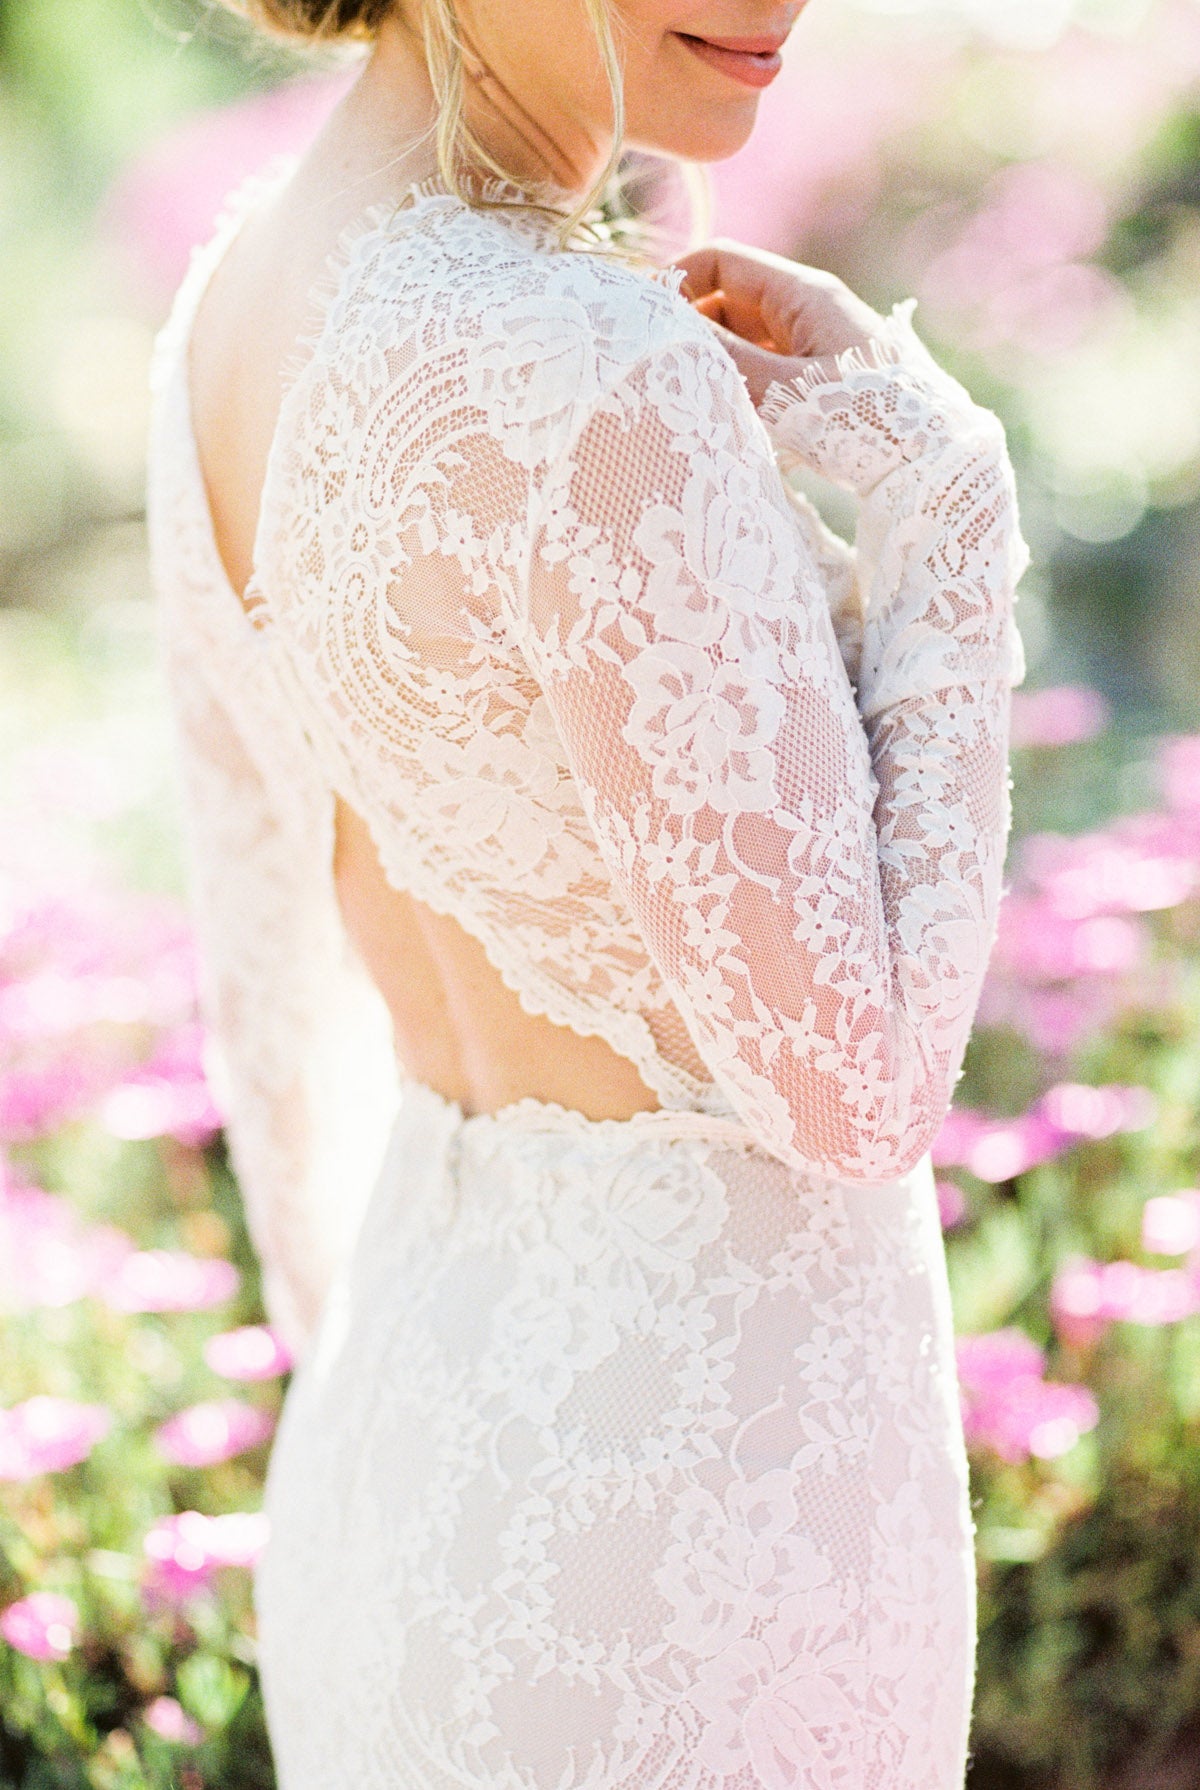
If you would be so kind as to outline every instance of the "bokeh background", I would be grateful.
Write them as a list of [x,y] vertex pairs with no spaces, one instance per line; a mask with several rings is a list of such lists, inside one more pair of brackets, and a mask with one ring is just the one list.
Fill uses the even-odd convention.
[[[979,1530],[981,1637],[972,1790],[1166,1790],[1200,1783],[1200,75],[1198,0],[820,0],[799,30],[751,148],[713,174],[715,227],[833,268],[881,307],[912,293],[928,343],[1008,424],[1033,562],[1020,602],[1031,677],[1017,704],[1012,885],[967,1074],[937,1150]],[[259,1488],[288,1363],[264,1316],[204,1063],[142,518],[147,379],[154,335],[195,244],[235,180],[311,136],[346,70],[298,64],[192,0],[0,0],[0,1786],[262,1790],[272,1783],[255,1678],[249,1571],[263,1543]]]

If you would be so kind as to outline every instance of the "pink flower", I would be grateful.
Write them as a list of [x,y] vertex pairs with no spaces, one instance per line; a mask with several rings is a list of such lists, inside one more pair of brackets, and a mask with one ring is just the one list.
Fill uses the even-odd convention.
[[235,1399],[201,1402],[179,1413],[161,1426],[156,1435],[157,1446],[166,1459],[176,1465],[199,1468],[218,1464],[266,1441],[273,1431],[274,1421],[270,1413]]
[[966,1167],[981,1180],[993,1183],[1011,1179],[1059,1156],[1080,1142],[1143,1129],[1154,1121],[1155,1101],[1147,1089],[1114,1085],[1095,1087],[1079,1084],[1061,1084],[1051,1089],[1025,1113],[1009,1119],[992,1119],[966,1108],[953,1108],[934,1143],[932,1154],[936,1167]]
[[1067,685],[1034,692],[1014,692],[1012,714],[1012,743],[1014,747],[1060,746],[1090,740],[1103,731],[1108,722],[1110,710],[1100,693],[1087,687]]
[[991,1122],[986,1115],[965,1106],[956,1106],[951,1109],[933,1143],[931,1152],[933,1163],[938,1167],[956,1167],[964,1165],[974,1145],[989,1131]]
[[1054,1459],[1069,1451],[1082,1436],[1095,1427],[1099,1419],[1099,1410],[1094,1396],[1084,1386],[1043,1382],[1010,1397],[997,1438],[990,1443],[1001,1452],[1006,1444],[1010,1452],[1022,1447],[1035,1458]]
[[76,1641],[79,1624],[78,1608],[70,1598],[53,1592],[34,1592],[7,1607],[0,1617],[0,1634],[16,1650],[39,1662],[61,1661],[68,1657]]
[[1078,977],[1126,975],[1139,967],[1145,954],[1145,938],[1137,923],[1120,915],[1094,914],[1083,918],[1063,913],[1045,896],[1012,894],[1001,907],[993,967],[1033,983],[1065,981]]
[[1010,1179],[1062,1153],[1070,1144],[1063,1134],[1036,1109],[1012,1119],[991,1119],[969,1109],[953,1109],[933,1145],[933,1161],[937,1167],[966,1167],[981,1180],[994,1183]]
[[962,1223],[967,1214],[967,1203],[962,1190],[955,1182],[939,1179],[936,1183],[936,1192],[940,1221],[944,1230],[950,1230]]
[[1069,1138],[1035,1108],[1010,1122],[997,1122],[973,1147],[965,1165],[978,1178],[991,1184],[1011,1179],[1062,1154],[1070,1145]]
[[174,902],[93,888],[81,893],[41,895],[16,915],[0,937],[0,1032],[24,1042],[57,1037],[95,1025],[178,1025],[185,1021],[195,1005],[197,978],[195,949],[186,917]]
[[233,1296],[241,1282],[237,1267],[223,1258],[200,1258],[178,1251],[154,1250],[129,1254],[106,1279],[100,1293],[111,1308],[125,1313],[203,1310],[218,1306]]
[[1181,1267],[1163,1269],[1142,1268],[1126,1315],[1127,1321],[1148,1326],[1164,1326],[1178,1323],[1200,1311],[1200,1290],[1193,1275]]
[[1020,1331],[1009,1329],[981,1336],[960,1338],[957,1352],[965,1434],[969,1444],[987,1447],[1010,1463],[1034,1457],[1052,1460],[1065,1452],[1098,1422],[1099,1411],[1093,1395],[1085,1387],[1045,1381],[1043,1351]]
[[980,208],[969,221],[956,250],[964,283],[960,297],[966,303],[978,296],[977,277],[987,269],[991,286],[1028,272],[1057,266],[1089,256],[1103,243],[1107,228],[1105,200],[1102,189],[1064,164],[1029,161],[1007,166],[993,177]]
[[1073,1258],[1058,1271],[1051,1292],[1051,1311],[1057,1332],[1068,1344],[1085,1345],[1095,1340],[1113,1322],[1121,1321],[1153,1326],[1171,1325],[1200,1311],[1200,1287],[1193,1275],[1183,1268],[1166,1269],[1148,1268],[1124,1259],[1102,1264],[1087,1258]]
[[1200,1191],[1187,1190],[1174,1195],[1153,1197],[1143,1207],[1142,1226],[1142,1247],[1149,1254],[1184,1255],[1200,1246]]
[[40,1394],[0,1413],[0,1480],[21,1481],[46,1473],[62,1471],[83,1461],[111,1427],[112,1417],[107,1408]]
[[1110,1321],[1106,1308],[1102,1271],[1099,1264],[1085,1258],[1076,1258],[1065,1264],[1055,1276],[1050,1297],[1051,1316],[1057,1333],[1069,1347],[1087,1347],[1104,1333]]
[[1050,834],[1030,836],[1021,853],[1022,872],[1054,914],[1068,921],[1084,921],[1103,914],[1143,913],[1171,909],[1190,897],[1200,880],[1200,845],[1180,823],[1165,823],[1160,815],[1142,815],[1129,817],[1103,831],[1071,838]]
[[268,1326],[252,1325],[221,1333],[209,1339],[204,1346],[204,1360],[211,1370],[227,1379],[242,1382],[262,1381],[286,1373],[292,1365],[292,1356],[280,1337]]
[[224,1118],[214,1103],[202,1066],[203,1034],[197,1025],[187,1025],[161,1040],[151,1061],[131,1074],[107,1094],[100,1107],[101,1122],[116,1136],[129,1139],[142,1139],[170,1135],[189,1147],[198,1148],[208,1143],[221,1127]]
[[998,964],[985,983],[979,1011],[979,1024],[990,1026],[1009,1026],[1028,1039],[1038,1052],[1050,1057],[1067,1057],[1087,1039],[1097,1035],[1109,1025],[1123,1006],[1124,990],[1115,980],[1096,978],[1051,986],[1028,986],[1005,974],[1004,965]]
[[1012,1382],[1030,1377],[1040,1378],[1044,1370],[1044,1350],[1016,1327],[1008,1327],[997,1331],[960,1337],[956,1343],[956,1358],[960,1380],[966,1388],[976,1392],[1001,1390]]
[[1122,300],[1122,288],[1112,275],[1085,262],[1106,232],[1104,192],[1066,165],[1052,162],[1023,162],[1003,169],[991,182],[980,206],[944,251],[928,260],[923,295],[969,333],[977,347],[1005,351],[1010,364],[1012,346],[1037,355],[1059,354],[1073,347],[1099,322],[1111,316]]
[[66,1306],[92,1292],[134,1248],[126,1235],[112,1227],[84,1227],[64,1199],[12,1180],[0,1165],[0,1308],[11,1310]]
[[148,1727],[162,1738],[174,1744],[196,1746],[204,1740],[204,1733],[198,1724],[188,1716],[176,1699],[165,1696],[156,1697],[143,1711],[142,1718]]
[[82,1115],[107,1084],[108,1078],[98,1065],[87,1061],[77,1053],[39,1065],[15,1066],[0,1072],[0,1139],[22,1142],[36,1138]]
[[144,1075],[170,1081],[174,1102],[166,1124],[189,1138],[211,1136],[214,1124],[191,1038],[197,981],[195,951],[184,916],[173,902],[91,889],[82,893],[39,895],[10,917],[0,934],[0,1037],[7,1047],[0,1075],[0,1137],[28,1140],[95,1109],[118,1085],[139,1073],[131,1059],[145,1048],[142,1033],[147,1026],[171,1028]]
[[264,1513],[234,1513],[212,1517],[192,1510],[157,1521],[145,1536],[143,1547],[150,1566],[150,1588],[172,1599],[184,1598],[206,1587],[215,1571],[224,1566],[254,1567],[268,1540],[268,1522]]
[[1153,1094],[1146,1088],[1116,1084],[1097,1086],[1067,1083],[1055,1086],[1038,1102],[1037,1109],[1042,1117],[1065,1136],[1085,1140],[1099,1140],[1115,1135],[1145,1130],[1154,1123],[1157,1107]]
[[[1032,272],[1008,289],[989,294],[978,310],[973,340],[980,349],[1011,353],[1010,344],[1045,359],[1075,348],[1097,329],[1128,312],[1128,297],[1119,280],[1107,270],[1089,264],[1069,263]],[[1090,738],[1098,728],[1057,739],[1051,722],[1049,737],[1033,743],[1051,745],[1068,744],[1075,738]]]

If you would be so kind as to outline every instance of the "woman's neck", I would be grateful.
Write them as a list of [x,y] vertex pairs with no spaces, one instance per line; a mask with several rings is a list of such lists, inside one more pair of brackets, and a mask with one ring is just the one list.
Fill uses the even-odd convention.
[[[539,188],[552,187],[567,195],[583,194],[594,183],[607,159],[607,150],[591,140],[585,128],[537,89],[533,78],[503,80],[470,40],[464,40],[464,107],[467,124],[494,161],[522,185]],[[436,123],[436,105],[419,34],[396,13],[383,21],[360,85],[364,97],[392,106],[398,124],[419,112],[424,123],[416,134],[428,136],[431,155]]]

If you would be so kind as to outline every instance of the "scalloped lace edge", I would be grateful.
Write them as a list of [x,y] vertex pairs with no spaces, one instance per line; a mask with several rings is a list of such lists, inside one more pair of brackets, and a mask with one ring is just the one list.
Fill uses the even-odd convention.
[[468,1133],[496,1128],[526,1131],[555,1131],[607,1141],[653,1138],[669,1141],[691,1138],[762,1150],[749,1128],[735,1117],[688,1109],[639,1110],[626,1118],[589,1118],[585,1113],[553,1101],[543,1101],[534,1096],[525,1096],[493,1111],[466,1113],[461,1104],[415,1078],[401,1077],[400,1106],[420,1099],[455,1120],[457,1128]]

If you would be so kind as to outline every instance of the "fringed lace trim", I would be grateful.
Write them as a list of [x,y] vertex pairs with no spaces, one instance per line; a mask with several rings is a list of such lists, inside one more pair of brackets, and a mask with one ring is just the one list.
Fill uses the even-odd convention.
[[769,386],[759,412],[769,430],[781,426],[797,399],[805,399],[823,388],[845,383],[858,374],[879,373],[907,364],[928,362],[928,353],[911,326],[917,300],[910,298],[895,306],[877,334],[865,344],[852,347],[835,356],[813,358],[800,373],[785,381],[776,381]]

